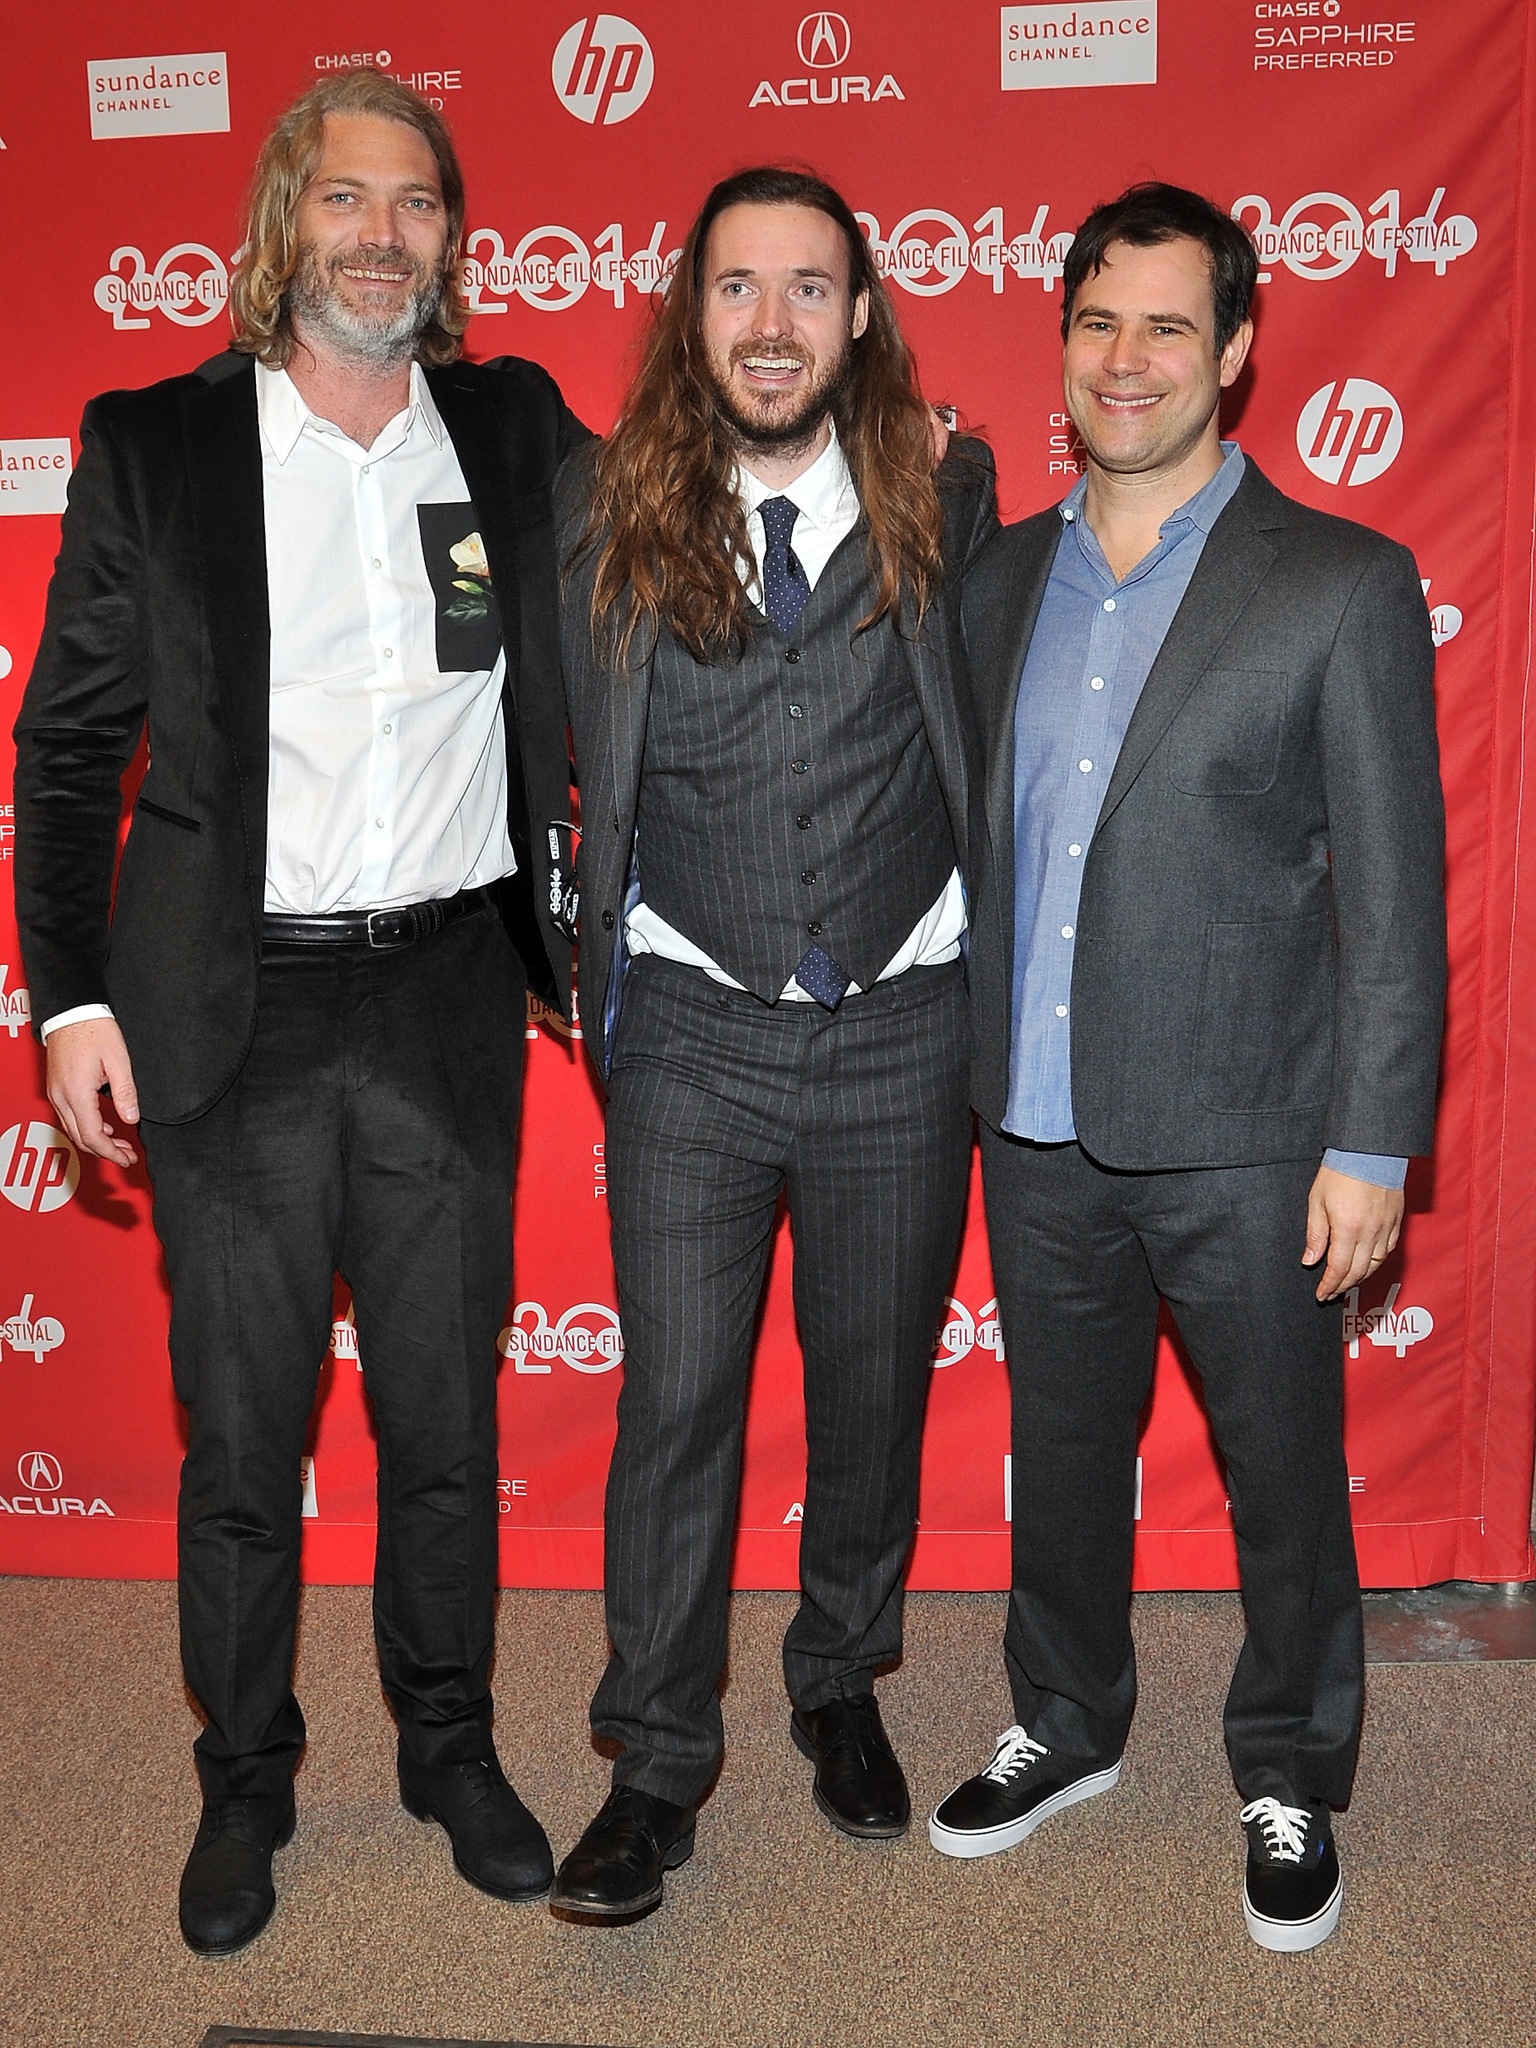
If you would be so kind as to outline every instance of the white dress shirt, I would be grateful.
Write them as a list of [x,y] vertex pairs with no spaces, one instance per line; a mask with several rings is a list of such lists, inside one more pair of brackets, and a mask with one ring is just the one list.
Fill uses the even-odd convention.
[[515,864],[507,829],[507,769],[501,706],[505,653],[487,670],[439,671],[436,638],[438,604],[424,556],[417,506],[470,502],[462,471],[418,365],[412,365],[409,403],[366,449],[311,412],[286,372],[257,367],[271,628],[271,680],[266,909],[305,915],[396,906],[450,896],[509,874]]
[[[789,542],[813,590],[839,544],[857,525],[860,509],[856,491],[834,429],[828,447],[798,479],[781,489],[770,487],[744,468],[738,470],[738,489],[747,512],[747,531],[754,562],[738,565],[751,601],[761,603],[761,565],[765,539],[760,508],[765,501],[780,496],[790,499],[799,513]],[[957,957],[967,921],[963,886],[958,868],[953,871],[942,893],[877,978],[887,980],[917,965],[937,965]],[[733,989],[742,987],[705,952],[641,901],[627,913],[624,938],[630,955],[650,953],[704,970],[714,980]],[[781,993],[782,1000],[813,1001],[792,976]],[[850,983],[848,993],[860,993],[858,983]]]
[[[516,863],[507,831],[507,769],[501,709],[505,653],[488,670],[443,672],[437,667],[437,598],[427,571],[417,505],[469,505],[468,486],[418,365],[412,365],[409,402],[366,450],[310,410],[286,372],[255,366],[261,448],[270,622],[270,731],[265,910],[305,915],[391,907],[454,895],[512,872]],[[113,1014],[108,1006],[91,1003],[45,1020],[42,1037],[64,1024]]]

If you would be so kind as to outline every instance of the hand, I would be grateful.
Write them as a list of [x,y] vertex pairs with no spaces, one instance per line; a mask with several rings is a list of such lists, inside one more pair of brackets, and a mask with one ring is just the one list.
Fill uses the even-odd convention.
[[948,405],[941,407],[930,406],[930,422],[934,445],[935,465],[942,463],[946,454],[955,419],[954,407]]
[[1370,1276],[1398,1244],[1404,1212],[1404,1192],[1368,1183],[1321,1165],[1309,1192],[1306,1243],[1302,1264],[1312,1267],[1328,1252],[1328,1261],[1315,1295],[1320,1303],[1340,1295]]
[[112,1019],[92,1018],[58,1028],[49,1034],[46,1046],[47,1093],[71,1141],[83,1151],[126,1167],[136,1162],[137,1152],[124,1140],[115,1136],[113,1124],[103,1119],[101,1089],[110,1089],[112,1108],[127,1126],[139,1121],[139,1110],[128,1052],[118,1024]]

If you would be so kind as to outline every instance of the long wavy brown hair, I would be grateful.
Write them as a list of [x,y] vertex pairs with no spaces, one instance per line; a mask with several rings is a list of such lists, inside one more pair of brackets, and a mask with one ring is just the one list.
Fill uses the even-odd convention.
[[842,231],[848,254],[850,304],[867,293],[869,318],[863,335],[851,340],[848,373],[831,404],[834,425],[865,516],[875,603],[859,629],[898,612],[905,591],[922,617],[942,578],[942,533],[930,412],[920,393],[915,365],[859,224],[843,198],[814,173],[771,165],[740,172],[713,187],[687,236],[670,286],[653,303],[654,321],[617,424],[595,453],[589,514],[574,553],[598,549],[592,611],[594,642],[606,659],[625,664],[637,633],[647,643],[664,624],[697,659],[719,659],[751,638],[750,613],[738,566],[752,560],[736,479],[737,447],[720,409],[703,339],[706,251],[711,228],[720,213],[737,204],[805,206],[828,215]]
[[232,346],[272,368],[285,368],[296,346],[287,294],[301,255],[296,225],[298,202],[321,160],[326,115],[369,115],[399,122],[420,132],[435,155],[446,209],[448,264],[436,313],[416,343],[414,353],[423,363],[440,365],[456,360],[470,315],[461,290],[460,246],[465,214],[464,181],[448,127],[425,99],[387,74],[365,66],[330,75],[298,98],[280,117],[262,145],[248,200],[243,246],[231,277],[229,307],[235,332]]

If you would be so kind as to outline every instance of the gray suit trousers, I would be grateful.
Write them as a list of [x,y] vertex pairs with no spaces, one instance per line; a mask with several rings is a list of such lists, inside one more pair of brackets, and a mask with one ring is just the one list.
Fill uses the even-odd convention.
[[915,1525],[921,1433],[930,1361],[964,1217],[970,1150],[965,999],[961,964],[912,971],[827,1011],[814,1004],[766,1004],[677,964],[643,955],[628,968],[610,1081],[605,1160],[626,1360],[606,1502],[605,1595],[611,1658],[592,1705],[593,1731],[622,1745],[614,1780],[687,1805],[707,1789],[724,1747],[718,1684],[726,1658],[729,1577],[753,1336],[780,1196],[786,1192],[794,1239],[794,1296],[804,1361],[808,1462],[800,1561],[802,1599],[783,1646],[786,1681],[794,1702],[807,1709],[870,1690],[873,1670],[900,1654],[903,1572]]
[[1099,1768],[1121,1756],[1136,1700],[1135,1655],[1129,1623],[1137,1424],[1152,1381],[1159,1296],[1168,1303],[1203,1385],[1206,1407],[1226,1468],[1247,1627],[1223,1714],[1228,1757],[1242,1797],[1349,1803],[1363,1699],[1362,1623],[1342,1434],[1343,1378],[1338,1304],[1315,1301],[1320,1269],[1300,1265],[1314,1160],[1206,1170],[1123,1172],[1100,1167],[1077,1144],[1033,1145],[998,1134],[982,1122],[982,1153],[989,1238],[1012,1385],[1013,1581],[1005,1648],[1017,1719],[1037,1740]]

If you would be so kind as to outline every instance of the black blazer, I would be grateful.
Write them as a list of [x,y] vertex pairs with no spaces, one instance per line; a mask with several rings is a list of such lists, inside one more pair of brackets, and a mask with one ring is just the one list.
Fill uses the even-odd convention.
[[[611,1056],[605,1012],[633,846],[649,702],[652,650],[631,653],[632,668],[620,671],[597,658],[589,620],[596,554],[590,550],[572,560],[564,594],[563,650],[571,727],[582,799],[580,997],[585,1042],[603,1075]],[[945,579],[920,628],[904,606],[900,628],[963,870],[970,871],[980,780],[979,729],[961,642],[959,610],[961,573],[998,529],[992,451],[979,441],[955,440],[937,474],[944,531]],[[563,560],[573,555],[585,520],[589,462],[579,454],[563,471],[555,496]]]
[[[207,1110],[239,1072],[253,1037],[265,873],[269,752],[270,646],[259,433],[253,361],[233,352],[143,390],[106,393],[87,405],[40,646],[16,727],[16,895],[22,947],[37,1020],[86,1003],[110,1002],[126,1038],[145,1117],[184,1122]],[[571,950],[551,921],[549,821],[569,819],[568,753],[560,678],[551,484],[563,457],[587,435],[542,368],[511,357],[425,372],[475,505],[504,628],[510,820],[519,873],[502,891],[504,916],[536,991],[565,1003]],[[122,780],[147,724],[150,758],[112,896]]]
[[[1309,509],[1278,492],[1249,460],[1240,486],[1216,523],[1135,709],[1085,857],[1071,996],[1071,1073],[1075,1126],[1084,1149],[1106,1165],[1134,1170],[1237,1165],[1316,1156],[1326,1147],[1385,1155],[1422,1154],[1431,1144],[1446,968],[1442,804],[1434,721],[1432,637],[1413,556],[1375,531]],[[976,1034],[975,1105],[998,1128],[1008,1096],[1014,938],[1013,870],[1014,724],[1020,676],[1062,528],[1054,508],[999,533],[965,585],[962,616],[987,737],[986,859],[973,906],[970,964]]]

